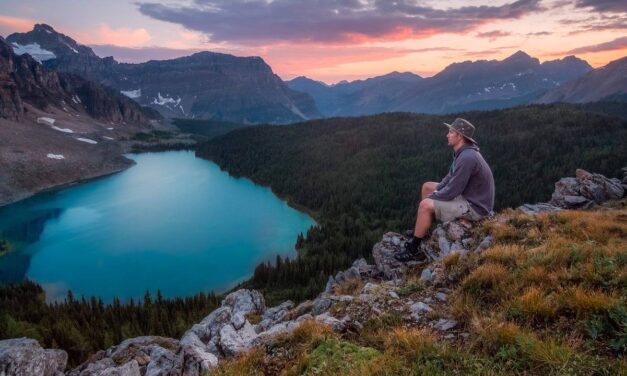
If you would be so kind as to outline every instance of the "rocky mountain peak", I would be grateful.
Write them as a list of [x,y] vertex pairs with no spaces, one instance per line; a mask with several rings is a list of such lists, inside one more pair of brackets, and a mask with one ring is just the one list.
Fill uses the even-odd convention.
[[[52,26],[45,24],[35,24],[32,31],[21,33],[14,33],[7,36],[6,40],[13,48],[17,54],[29,53],[38,60],[43,61],[66,56],[74,56],[79,55],[93,58],[97,56],[92,49],[84,45],[78,43],[70,37],[55,30]],[[34,55],[34,53],[41,55],[41,56]]]

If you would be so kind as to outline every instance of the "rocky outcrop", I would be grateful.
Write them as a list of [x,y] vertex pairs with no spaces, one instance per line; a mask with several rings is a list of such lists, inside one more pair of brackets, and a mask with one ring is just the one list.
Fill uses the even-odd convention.
[[64,350],[43,349],[36,340],[25,338],[0,340],[0,375],[23,376],[58,376],[62,375],[67,363],[67,354]]
[[614,200],[622,198],[625,194],[627,186],[627,166],[623,170],[624,176],[622,181],[616,178],[608,178],[600,174],[591,173],[581,169],[575,170],[575,177],[566,177],[561,179],[555,183],[555,189],[548,203],[528,204],[523,205],[517,208],[528,214],[535,214],[545,212],[553,212],[565,209],[585,209],[605,202],[609,200]]

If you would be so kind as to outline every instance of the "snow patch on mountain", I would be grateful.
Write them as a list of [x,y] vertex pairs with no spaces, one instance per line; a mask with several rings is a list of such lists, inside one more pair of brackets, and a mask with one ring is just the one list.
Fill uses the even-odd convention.
[[158,92],[158,97],[154,99],[151,103],[154,104],[160,105],[164,105],[166,106],[173,103],[174,107],[175,107],[179,105],[181,101],[180,97],[176,100],[170,97],[165,97],[161,96],[160,92]]
[[91,144],[96,144],[99,143],[95,141],[90,139],[84,138],[76,138],[76,140],[77,140]]
[[135,90],[121,91],[122,94],[130,98],[135,99],[141,97],[141,89],[137,89]]
[[15,53],[18,55],[28,54],[40,63],[43,61],[53,59],[57,56],[51,51],[46,50],[41,48],[38,43],[34,43],[25,45],[21,45],[17,42],[13,42],[12,47]]
[[37,123],[39,124],[54,125],[55,121],[55,119],[48,117],[38,117],[37,119]]
[[74,133],[74,131],[68,128],[62,128],[55,126],[51,126],[52,129],[62,132],[67,133]]
[[65,159],[64,155],[60,154],[47,153],[47,158],[61,160],[61,159]]

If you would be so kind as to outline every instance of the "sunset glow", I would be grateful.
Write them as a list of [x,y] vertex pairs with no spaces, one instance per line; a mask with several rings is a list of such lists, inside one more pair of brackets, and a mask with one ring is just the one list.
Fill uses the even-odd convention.
[[206,50],[244,56],[261,56],[283,80],[303,75],[329,83],[375,76],[395,71],[410,71],[425,77],[435,74],[450,64],[467,60],[503,59],[520,49],[542,61],[557,59],[573,54],[598,67],[627,55],[627,3],[623,1],[559,0],[455,1],[446,2],[401,0],[386,2],[370,0],[271,1],[259,0],[183,0],[164,3],[147,0],[133,1],[101,1],[76,2],[69,0],[47,1],[7,0],[0,3],[0,34],[5,37],[11,33],[29,31],[35,23],[45,23],[83,44],[92,46],[97,54],[112,54],[118,61],[137,62],[158,58],[167,59]]

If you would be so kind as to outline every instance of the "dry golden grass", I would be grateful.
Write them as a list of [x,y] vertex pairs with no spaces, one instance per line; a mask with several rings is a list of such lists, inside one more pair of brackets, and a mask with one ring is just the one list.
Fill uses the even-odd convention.
[[443,264],[446,269],[450,269],[453,266],[457,265],[461,257],[460,253],[456,252],[449,255],[443,260]]
[[601,291],[593,291],[587,290],[581,287],[572,287],[561,292],[556,299],[562,312],[567,311],[572,311],[578,316],[587,316],[590,314],[600,312],[609,308],[615,304],[617,299]]
[[341,295],[354,295],[360,292],[363,287],[363,282],[359,279],[352,279],[342,283],[335,287],[334,294]]

